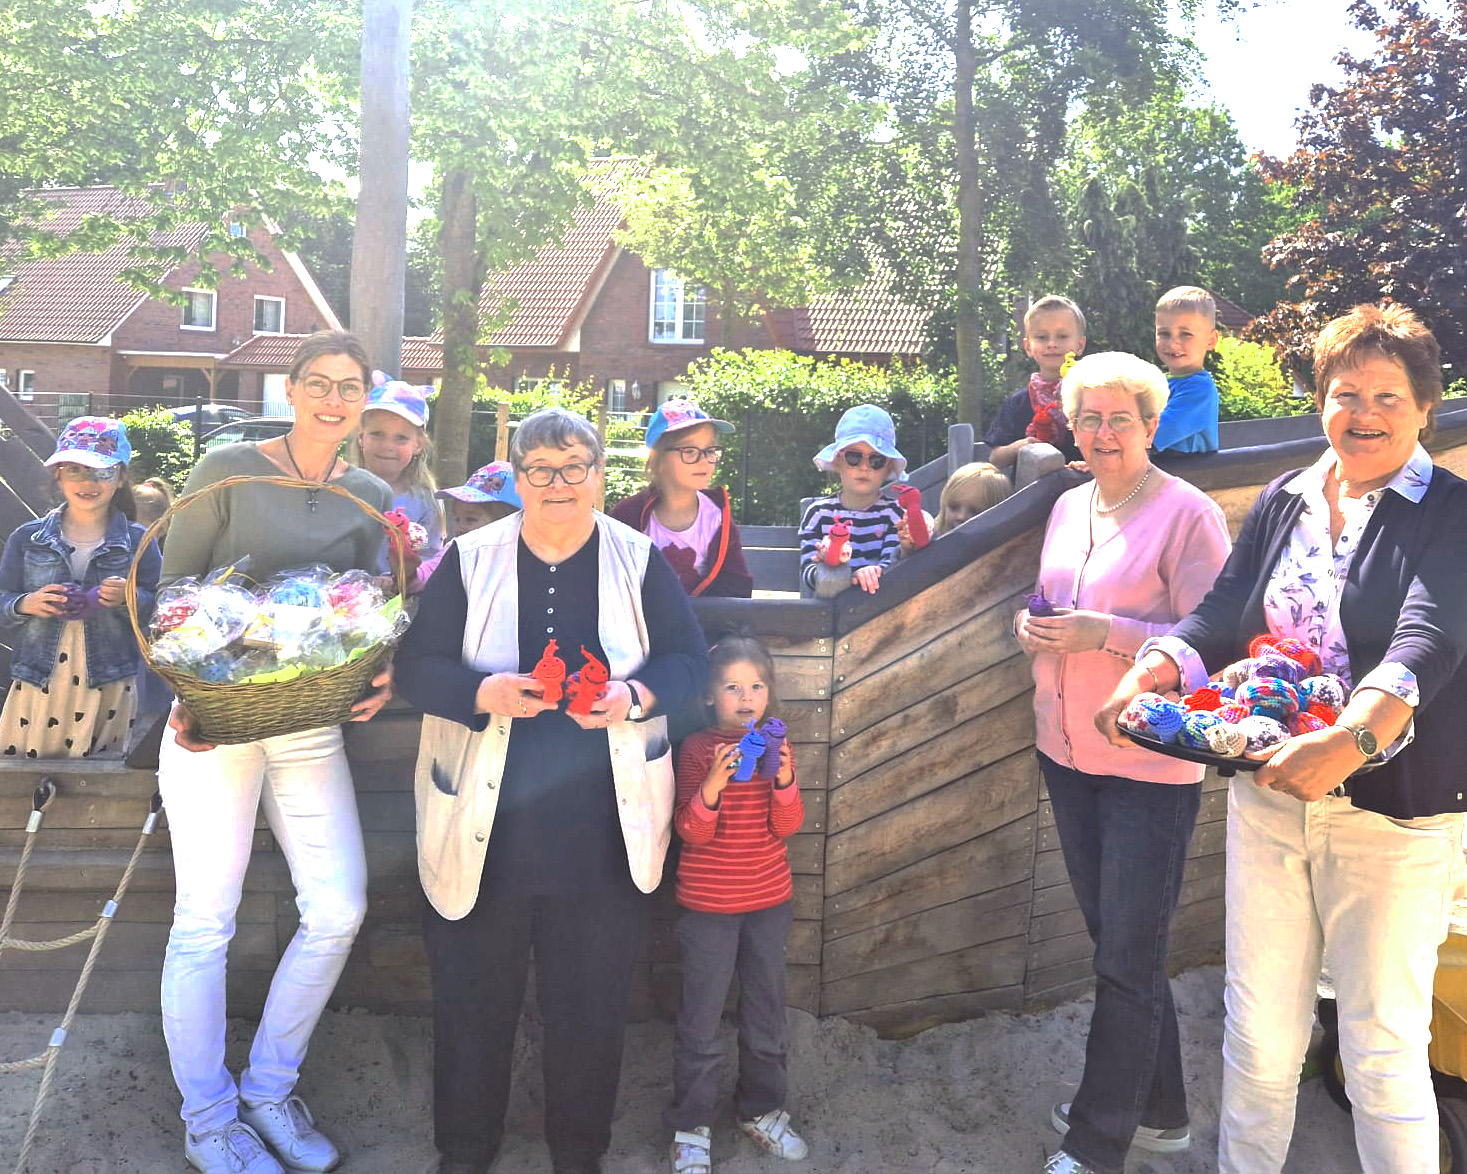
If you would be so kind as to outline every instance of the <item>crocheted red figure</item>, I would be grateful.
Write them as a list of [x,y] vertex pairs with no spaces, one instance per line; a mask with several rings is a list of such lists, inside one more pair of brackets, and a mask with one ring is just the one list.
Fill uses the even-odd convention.
[[564,682],[566,677],[566,663],[556,654],[558,646],[557,641],[553,638],[548,641],[542,656],[533,669],[531,675],[544,686],[541,699],[547,703],[558,705],[562,699]]
[[849,526],[846,520],[837,518],[828,531],[826,537],[826,545],[823,557],[825,564],[835,567],[850,562],[851,550],[849,544]]
[[1057,404],[1037,410],[1026,433],[1038,440],[1058,447],[1065,442],[1066,427],[1062,411]]
[[403,559],[405,578],[411,579],[422,560],[419,552],[427,542],[427,532],[420,524],[413,522],[400,508],[386,511],[383,516],[392,525],[388,532],[391,551],[389,566],[395,568],[399,551]]
[[930,543],[931,537],[921,505],[921,491],[914,486],[901,484],[896,490],[898,501],[904,511],[910,540],[914,548],[921,549]]
[[581,652],[586,661],[582,669],[570,677],[566,692],[568,698],[567,712],[584,716],[589,714],[595,702],[606,696],[609,668],[582,645]]

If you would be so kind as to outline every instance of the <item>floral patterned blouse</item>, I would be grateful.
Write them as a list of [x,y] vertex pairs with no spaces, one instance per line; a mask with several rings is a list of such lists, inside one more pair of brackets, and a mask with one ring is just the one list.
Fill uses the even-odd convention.
[[[1329,507],[1324,495],[1325,483],[1337,460],[1333,451],[1328,449],[1318,461],[1292,478],[1283,488],[1304,498],[1304,507],[1265,588],[1264,611],[1270,633],[1300,639],[1320,654],[1324,672],[1336,674],[1354,688],[1376,688],[1399,698],[1414,708],[1420,703],[1416,675],[1400,662],[1382,662],[1357,682],[1352,682],[1347,643],[1339,612],[1342,589],[1365,528],[1384,493],[1393,492],[1417,504],[1425,495],[1434,471],[1430,455],[1418,444],[1408,461],[1384,487],[1355,498],[1340,496],[1337,503],[1345,522],[1337,543],[1331,548]],[[1209,675],[1198,653],[1180,640],[1167,636],[1146,642],[1136,659],[1154,648],[1167,654],[1181,669],[1184,690],[1190,691],[1206,684]],[[1385,752],[1390,757],[1411,740],[1414,731],[1409,730]]]

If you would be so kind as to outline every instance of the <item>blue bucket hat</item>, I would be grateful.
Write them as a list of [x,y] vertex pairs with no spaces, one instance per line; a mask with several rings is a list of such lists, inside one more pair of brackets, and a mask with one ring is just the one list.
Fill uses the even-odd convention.
[[522,502],[515,488],[513,467],[509,461],[499,461],[482,466],[469,476],[464,484],[439,490],[435,496],[441,498],[450,497],[465,503],[503,502],[523,509]]
[[106,417],[83,416],[72,419],[57,438],[55,451],[43,462],[47,467],[63,463],[71,463],[101,470],[120,464],[125,466],[130,462],[131,450],[124,425],[120,420]]
[[703,424],[711,424],[717,433],[725,434],[734,432],[734,424],[711,417],[688,399],[669,399],[658,406],[646,430],[645,445],[650,449],[667,433],[684,430]]
[[847,410],[841,417],[836,427],[834,440],[819,451],[813,459],[816,466],[827,473],[836,471],[835,460],[843,449],[864,441],[875,451],[887,457],[897,480],[904,478],[907,461],[896,446],[894,422],[890,414],[880,407],[872,404],[861,404]]
[[[374,385],[369,391],[364,411],[382,410],[394,413],[419,428],[426,427],[429,414],[427,395],[434,390],[430,387],[417,387],[400,380],[385,380]],[[374,371],[374,376],[382,374]]]

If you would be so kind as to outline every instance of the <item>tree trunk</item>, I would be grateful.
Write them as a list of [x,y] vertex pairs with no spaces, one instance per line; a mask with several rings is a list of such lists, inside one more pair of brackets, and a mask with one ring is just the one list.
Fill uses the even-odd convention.
[[362,340],[373,364],[395,378],[401,370],[407,243],[406,225],[408,201],[410,0],[363,0],[361,143],[359,158],[360,186],[350,280],[351,328]]
[[976,71],[976,55],[973,43],[972,0],[957,0],[955,32],[955,95],[954,132],[958,186],[959,232],[956,269],[955,335],[958,367],[958,421],[972,423],[976,437],[982,438],[983,374],[981,352],[981,319],[979,310],[980,264],[983,223],[984,198],[978,175],[976,128],[973,102]]
[[469,173],[461,169],[447,171],[442,186],[439,244],[443,274],[444,376],[436,407],[434,434],[436,454],[435,475],[440,485],[459,485],[467,478],[470,431],[474,389],[478,374],[479,301],[482,284],[477,247],[477,207]]

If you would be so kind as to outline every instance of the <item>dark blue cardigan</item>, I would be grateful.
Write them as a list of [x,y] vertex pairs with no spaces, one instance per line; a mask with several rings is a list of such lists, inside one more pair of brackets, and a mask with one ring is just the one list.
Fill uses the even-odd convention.
[[[1355,682],[1383,661],[1402,663],[1416,674],[1421,698],[1415,714],[1415,740],[1387,764],[1352,781],[1352,801],[1356,807],[1401,819],[1467,810],[1467,716],[1464,712],[1467,674],[1462,665],[1467,648],[1467,482],[1438,466],[1420,504],[1386,491],[1368,521],[1342,591],[1340,613]],[[1282,488],[1298,471],[1285,474],[1267,485],[1246,518],[1232,552],[1209,593],[1171,632],[1197,651],[1212,674],[1245,655],[1250,638],[1267,630],[1262,599],[1274,569],[1303,508],[1303,498]]]

